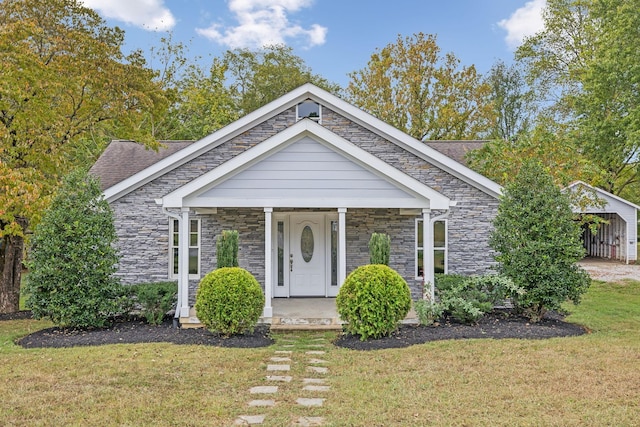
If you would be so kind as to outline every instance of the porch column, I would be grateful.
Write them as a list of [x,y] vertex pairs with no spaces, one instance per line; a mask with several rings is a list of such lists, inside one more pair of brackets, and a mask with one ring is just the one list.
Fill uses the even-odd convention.
[[182,219],[179,222],[180,226],[179,235],[179,257],[178,261],[179,265],[178,269],[180,281],[181,302],[180,317],[190,317],[189,294],[189,208],[181,208]]
[[425,285],[429,286],[429,293],[430,301],[435,301],[434,268],[434,260],[433,237],[433,228],[430,219],[430,209],[422,209],[423,231],[423,276]]
[[338,285],[342,286],[346,278],[346,216],[347,208],[338,208],[338,217],[339,221],[338,226],[338,252],[339,256],[338,269]]
[[265,303],[263,313],[263,317],[268,318],[272,317],[273,312],[272,307],[272,216],[273,208],[267,207],[264,208],[265,218],[265,276],[264,280],[265,288]]

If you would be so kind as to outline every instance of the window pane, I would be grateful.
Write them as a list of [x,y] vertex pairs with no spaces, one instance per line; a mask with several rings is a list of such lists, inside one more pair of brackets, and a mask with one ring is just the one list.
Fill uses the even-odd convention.
[[445,251],[443,250],[435,250],[434,253],[434,272],[437,273],[445,273]]
[[198,231],[198,220],[190,220],[190,227],[189,232],[192,233],[197,233]]
[[172,271],[173,269],[173,274],[178,274],[178,265],[179,267],[178,259],[178,254],[179,252],[178,248],[174,248],[173,251],[173,266]]
[[446,247],[446,229],[444,221],[436,221],[434,224],[434,247]]
[[423,246],[423,221],[418,221],[417,226],[417,247],[422,248]]
[[319,104],[310,100],[308,100],[298,104],[298,119],[307,117],[318,118],[320,110]]
[[198,234],[196,233],[190,233],[190,237],[189,246],[192,247],[197,247],[198,245]]
[[422,278],[424,270],[423,267],[424,263],[423,262],[423,250],[418,250],[417,269],[417,276]]
[[198,274],[198,248],[190,248],[189,251],[189,274]]
[[331,286],[338,286],[337,273],[337,265],[338,259],[337,255],[338,241],[338,221],[330,221],[331,227]]
[[173,233],[173,237],[172,246],[174,247],[178,247],[179,245],[179,234],[177,233]]
[[277,286],[284,286],[284,222],[278,220],[277,227],[277,263],[278,267],[277,274]]

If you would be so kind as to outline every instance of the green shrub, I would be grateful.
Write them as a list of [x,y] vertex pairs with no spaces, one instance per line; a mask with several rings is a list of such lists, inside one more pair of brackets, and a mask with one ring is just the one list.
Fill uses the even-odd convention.
[[411,299],[409,287],[403,278],[395,271],[387,266],[379,264],[361,266],[353,271],[346,279],[339,292],[336,301],[337,309],[342,319],[348,323],[343,326],[348,333],[360,336],[363,341],[369,338],[377,338],[388,335],[396,329],[398,324],[407,314],[411,306]]
[[155,283],[147,283],[134,285],[135,298],[140,306],[141,314],[148,323],[156,325],[161,324],[166,313],[174,307],[177,301],[177,286],[176,282],[157,282]]
[[217,251],[217,268],[232,267],[238,267],[239,233],[235,230],[223,230],[219,237],[218,235],[216,253]]
[[435,287],[439,290],[447,290],[453,287],[458,285],[464,281],[468,279],[468,276],[464,276],[459,274],[435,274]]
[[418,318],[420,324],[426,326],[431,325],[441,317],[443,313],[443,308],[441,304],[430,301],[427,299],[420,299],[413,302],[414,309]]
[[369,249],[370,260],[370,264],[378,264],[389,265],[390,253],[390,238],[387,234],[377,233],[373,233],[371,237],[368,245]]
[[457,320],[463,323],[475,323],[488,312],[492,310],[495,305],[499,304],[509,297],[524,295],[524,290],[514,284],[512,280],[504,276],[494,275],[469,277],[461,281],[453,280],[443,289],[438,288],[438,293],[443,310]]
[[252,332],[264,308],[264,296],[260,284],[248,271],[238,267],[223,267],[215,270],[207,274],[201,281],[197,292],[195,307],[198,318],[208,330],[226,335],[240,334],[247,331]]
[[35,229],[31,242],[32,246],[27,263],[29,270],[23,291],[28,296],[26,304],[36,318],[47,317],[55,324],[62,327],[103,327],[108,325],[116,314],[120,314],[121,286],[114,275],[119,257],[115,245],[117,238],[113,221],[113,212],[103,196],[97,179],[79,170],[67,176],[49,208]]

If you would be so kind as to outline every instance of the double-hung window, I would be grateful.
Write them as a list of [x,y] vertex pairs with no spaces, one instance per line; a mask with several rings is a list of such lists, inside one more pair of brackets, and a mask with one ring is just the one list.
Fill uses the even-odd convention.
[[[446,220],[440,220],[433,223],[433,235],[434,265],[434,273],[447,273],[447,224]],[[419,219],[416,222],[416,277],[420,278],[424,276],[424,253],[423,230],[423,220]]]
[[[189,256],[188,268],[190,278],[199,278],[200,262],[200,243],[201,239],[200,234],[200,227],[201,229],[200,219],[190,219],[189,222],[188,250]],[[170,272],[172,277],[176,278],[178,275],[178,267],[179,241],[179,221],[174,218],[171,222],[171,228],[170,233],[171,237],[170,242]]]

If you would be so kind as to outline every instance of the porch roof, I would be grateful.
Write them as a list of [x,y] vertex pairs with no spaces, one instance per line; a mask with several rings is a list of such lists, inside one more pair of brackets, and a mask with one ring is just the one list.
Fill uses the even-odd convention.
[[[304,119],[163,197],[162,206],[169,208],[192,207],[197,208],[238,207],[389,208],[414,208],[447,209],[454,204],[450,199],[311,120]],[[304,144],[312,149],[313,153],[298,153]]]

